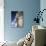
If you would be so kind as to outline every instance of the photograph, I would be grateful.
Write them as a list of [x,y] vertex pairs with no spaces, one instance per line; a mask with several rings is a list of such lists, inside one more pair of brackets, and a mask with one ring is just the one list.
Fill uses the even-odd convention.
[[11,22],[14,28],[15,27],[23,27],[24,23],[24,18],[23,11],[11,11]]

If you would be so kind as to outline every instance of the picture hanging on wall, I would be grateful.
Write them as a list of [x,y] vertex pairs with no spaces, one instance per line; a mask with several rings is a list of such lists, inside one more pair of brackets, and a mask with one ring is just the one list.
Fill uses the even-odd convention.
[[11,23],[13,27],[19,27],[20,28],[24,26],[24,18],[23,11],[11,11]]

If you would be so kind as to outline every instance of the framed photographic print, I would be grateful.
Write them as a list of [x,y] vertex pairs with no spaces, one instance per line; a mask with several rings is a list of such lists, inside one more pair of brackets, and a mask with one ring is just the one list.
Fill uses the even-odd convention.
[[20,28],[24,26],[24,18],[23,11],[11,11],[11,20],[12,26],[16,27],[20,27]]

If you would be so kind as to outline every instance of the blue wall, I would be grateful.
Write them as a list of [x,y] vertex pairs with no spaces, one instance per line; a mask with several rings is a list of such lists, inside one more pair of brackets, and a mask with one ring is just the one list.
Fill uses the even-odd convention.
[[[5,5],[4,14],[5,15],[4,18],[5,22],[4,20],[5,23],[4,24],[5,27],[4,32],[5,38],[4,36],[5,40],[10,41],[17,41],[21,38],[24,37],[31,29],[33,23],[34,25],[33,21],[34,17],[36,17],[35,11],[36,13],[38,9],[39,12],[40,6],[40,0],[5,0],[5,4],[3,5]],[[11,25],[11,11],[23,11],[24,13],[24,27],[22,28],[12,28]]]
[[[43,16],[43,21],[44,22],[40,21],[40,25],[45,26],[46,28],[46,10],[43,12],[42,18]],[[43,11],[41,10],[46,9],[46,4],[46,0],[41,0],[40,3],[40,10]]]

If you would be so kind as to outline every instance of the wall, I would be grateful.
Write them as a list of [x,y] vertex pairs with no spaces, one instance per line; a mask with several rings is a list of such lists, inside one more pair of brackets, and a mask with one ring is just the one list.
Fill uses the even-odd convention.
[[[45,7],[46,3],[46,0],[41,0],[40,3],[40,7],[41,11],[44,9],[46,9],[46,5]],[[46,17],[46,11],[44,11],[43,14],[43,16],[42,16],[44,20],[43,19],[43,23],[41,20],[40,24],[41,22],[41,25],[46,26],[46,19],[45,21]]]
[[0,42],[3,42],[4,40],[4,0],[0,0]]
[[[4,3],[5,1],[4,5],[5,5],[4,9],[5,7],[4,12],[4,16],[5,14],[4,19],[4,23],[5,21],[4,26],[5,26],[4,31],[4,36],[5,40],[10,41],[15,41],[15,42],[19,40],[19,39],[23,37],[31,30],[32,26],[32,24],[36,24],[33,22],[34,17],[36,17],[35,11],[36,12],[38,12],[40,8],[40,0],[5,0]],[[24,26],[21,30],[21,28],[12,28],[11,25],[11,11],[18,11],[16,10],[21,11],[21,9],[24,13]]]

